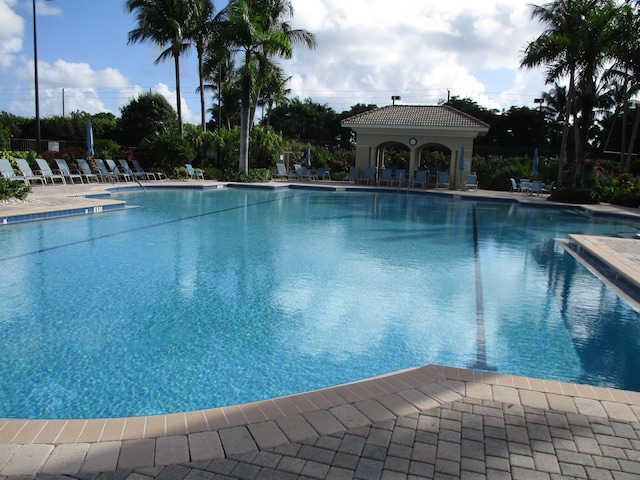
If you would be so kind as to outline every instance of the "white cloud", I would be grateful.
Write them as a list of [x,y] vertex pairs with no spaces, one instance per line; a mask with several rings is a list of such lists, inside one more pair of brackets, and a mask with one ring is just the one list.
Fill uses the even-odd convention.
[[[304,28],[316,34],[318,47],[313,52],[297,46],[293,59],[282,64],[286,74],[293,77],[290,85],[293,95],[329,104],[339,112],[358,102],[389,105],[391,95],[401,95],[403,103],[436,103],[447,96],[448,89],[452,95],[472,97],[482,105],[492,108],[506,108],[515,104],[529,104],[544,86],[542,72],[529,72],[525,75],[518,71],[522,48],[539,34],[541,26],[530,19],[531,8],[528,1],[499,1],[451,0],[447,2],[416,0],[401,0],[391,4],[385,0],[294,0],[295,14],[292,23],[295,28]],[[501,93],[503,88],[508,91],[506,96]]]
[[[128,86],[128,80],[117,69],[109,68],[97,71],[92,69],[90,65],[84,62],[74,63],[59,59],[53,65],[40,61],[38,63],[38,72],[39,82],[42,87],[49,85],[68,87],[89,88],[122,88]],[[26,80],[33,80],[33,60],[29,60],[24,66],[16,71],[16,77]]]
[[24,20],[14,12],[13,7],[17,5],[17,0],[0,0],[0,70],[5,71],[12,65],[15,59],[15,55],[22,49],[22,37],[24,30]]

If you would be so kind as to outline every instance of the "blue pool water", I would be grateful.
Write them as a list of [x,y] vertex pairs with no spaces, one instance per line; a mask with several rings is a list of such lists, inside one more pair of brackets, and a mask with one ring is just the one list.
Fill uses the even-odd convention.
[[[0,418],[91,418],[158,414],[237,404],[325,387],[407,368],[434,363],[460,367],[495,368],[498,372],[640,391],[640,331],[637,313],[554,243],[570,233],[609,235],[637,233],[639,225],[554,209],[517,207],[511,204],[449,200],[433,196],[281,190],[232,189],[219,191],[162,191],[118,195],[137,208],[106,214],[71,218],[0,228],[0,271],[2,275],[0,317]],[[476,303],[476,279],[482,286],[480,312]],[[477,220],[477,242],[474,250],[473,210]],[[479,343],[478,322],[482,320],[485,334]],[[479,345],[487,354],[479,366]]]

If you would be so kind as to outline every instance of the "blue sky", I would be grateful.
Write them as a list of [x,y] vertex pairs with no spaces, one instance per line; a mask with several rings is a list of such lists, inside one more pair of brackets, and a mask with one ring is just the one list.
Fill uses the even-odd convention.
[[[391,104],[390,95],[400,95],[405,104],[434,104],[447,97],[447,89],[454,95],[472,98],[485,107],[503,109],[513,105],[535,107],[533,100],[550,87],[544,86],[542,70],[525,71],[517,68],[524,46],[542,31],[542,26],[530,20],[530,0],[451,0],[444,2],[436,0],[292,0],[295,11],[292,26],[309,30],[316,34],[319,46],[313,52],[298,48],[293,59],[282,63],[293,96],[329,105],[339,113],[357,103]],[[36,0],[41,117],[60,115],[64,113],[79,110],[94,113],[106,111],[119,115],[120,107],[142,92],[153,91],[164,95],[175,106],[175,84],[173,61],[153,65],[160,51],[151,44],[126,45],[128,32],[135,27],[133,16],[125,12],[121,0]],[[0,110],[23,116],[34,116],[32,0],[0,0]],[[196,58],[193,52],[182,59],[181,79],[184,121],[199,123]],[[225,2],[216,2],[218,10]]]

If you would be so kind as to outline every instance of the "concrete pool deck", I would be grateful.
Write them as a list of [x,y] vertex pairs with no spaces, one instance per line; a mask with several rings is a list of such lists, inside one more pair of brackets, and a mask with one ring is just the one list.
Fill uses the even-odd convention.
[[[640,393],[431,365],[322,390],[249,404],[172,415],[94,420],[0,420],[0,478],[152,479],[250,479],[327,478],[331,479],[460,478],[583,478],[628,479],[640,477]],[[0,218],[48,211],[103,206],[112,200],[81,198],[85,193],[98,194],[111,185],[37,187],[27,203],[0,206]],[[640,282],[640,242],[634,239],[576,236],[575,241],[606,265],[635,282]],[[481,190],[477,192],[435,192],[444,195],[469,195],[531,203],[546,201],[542,198]],[[640,219],[637,210],[600,205],[584,207],[595,214],[611,214]],[[166,187],[221,186],[213,182],[162,182],[144,183]]]

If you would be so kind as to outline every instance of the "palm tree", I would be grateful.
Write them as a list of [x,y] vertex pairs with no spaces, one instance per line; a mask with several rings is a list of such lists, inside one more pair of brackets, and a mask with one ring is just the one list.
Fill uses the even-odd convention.
[[[598,87],[598,81],[605,65],[612,57],[612,45],[619,40],[619,33],[615,21],[618,10],[615,0],[556,0],[541,6],[534,6],[532,17],[537,18],[549,27],[537,39],[527,45],[520,66],[530,68],[542,65],[547,65],[547,82],[552,83],[565,76],[569,76],[569,83],[566,119],[573,113],[577,164],[574,186],[582,183],[583,164],[593,120],[593,113]],[[562,139],[557,184],[561,185],[568,130],[568,123],[566,121]],[[576,105],[577,92],[581,101],[581,113],[578,117]]]
[[201,129],[206,132],[205,82],[206,75],[204,66],[206,49],[213,38],[219,38],[219,30],[224,16],[224,12],[214,15],[215,9],[214,4],[212,0],[194,0],[194,9],[192,13],[189,35],[188,36],[195,44],[198,60],[199,87],[201,116]]
[[267,107],[266,118],[263,114],[263,126],[268,127],[270,122],[269,117],[271,111],[274,105],[283,104],[288,101],[287,97],[292,91],[285,86],[291,77],[285,77],[281,68],[273,62],[270,67],[266,68],[262,76],[259,80],[260,87],[257,102],[257,106]]
[[579,25],[578,18],[573,11],[577,0],[558,0],[539,6],[534,6],[531,15],[533,19],[537,19],[546,25],[546,29],[538,38],[527,45],[521,63],[521,67],[528,68],[533,68],[543,65],[547,66],[546,82],[550,84],[554,83],[565,75],[569,77],[569,85],[565,112],[559,160],[558,176],[556,181],[558,186],[562,185],[562,176],[566,155],[569,127],[569,120],[574,107],[576,67],[580,53],[579,47],[575,42],[574,34]]
[[631,104],[630,99],[640,91],[640,42],[637,37],[637,32],[640,27],[640,5],[637,1],[634,8],[628,1],[619,9],[618,22],[623,41],[618,41],[614,46],[614,53],[615,61],[613,66],[605,72],[604,78],[607,82],[608,88],[615,93],[615,109],[605,145],[605,149],[611,137],[616,120],[622,110],[622,135],[620,153],[622,166],[625,171],[629,171],[638,125],[639,118],[637,109],[631,137],[627,147],[627,120]]
[[128,43],[134,43],[150,41],[164,49],[154,63],[157,64],[170,58],[174,59],[176,87],[176,101],[180,136],[183,136],[180,79],[180,55],[190,48],[187,35],[191,16],[194,9],[194,0],[125,0],[125,9],[130,13],[135,13],[137,23],[137,27],[128,33]]
[[292,57],[294,45],[301,44],[313,49],[316,44],[314,35],[305,30],[292,29],[286,20],[292,17],[294,12],[291,0],[231,0],[227,7],[227,39],[231,48],[236,49],[243,59],[242,72],[241,127],[239,169],[240,173],[248,173],[248,155],[250,124],[251,100],[253,89],[252,69],[259,71],[264,67],[269,59],[277,57],[287,59]]

